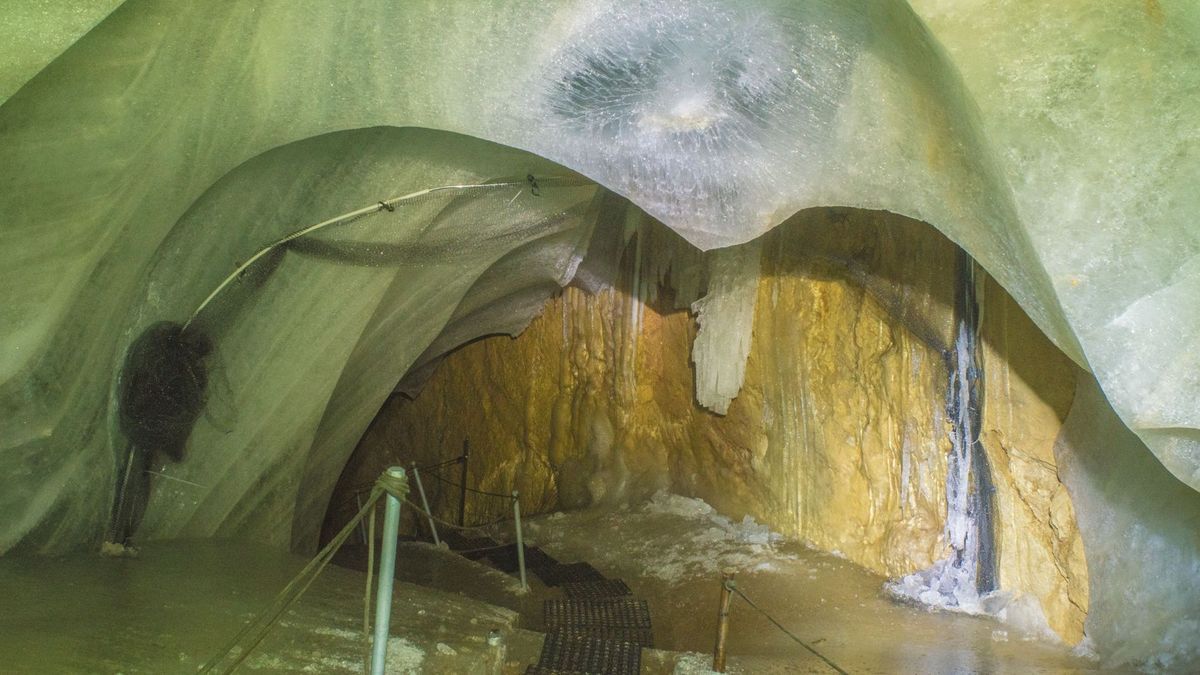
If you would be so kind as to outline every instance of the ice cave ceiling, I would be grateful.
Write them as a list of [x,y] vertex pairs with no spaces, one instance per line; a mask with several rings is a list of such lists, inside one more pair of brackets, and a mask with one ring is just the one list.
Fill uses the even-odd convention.
[[[164,0],[29,2],[0,20],[0,259],[0,410],[0,510],[0,552],[20,546],[45,551],[94,540],[104,530],[120,452],[112,393],[124,350],[144,327],[163,319],[182,321],[229,271],[267,241],[327,217],[425,187],[517,177],[579,174],[622,195],[703,249],[747,242],[805,207],[836,205],[889,210],[928,222],[973,254],[1067,355],[1094,373],[1121,418],[1179,480],[1200,490],[1200,294],[1200,105],[1200,7],[1189,0],[1120,2],[993,0],[532,2],[412,1],[181,3]],[[152,536],[252,533],[280,541],[270,523],[296,523],[283,540],[311,540],[336,472],[384,397],[453,320],[463,340],[506,323],[494,306],[528,306],[571,275],[604,203],[604,190],[577,180],[534,197],[526,190],[424,202],[378,231],[346,234],[411,254],[391,265],[281,264],[247,310],[221,327],[224,402],[191,441],[205,450],[179,466],[177,487],[157,491],[143,528]]]

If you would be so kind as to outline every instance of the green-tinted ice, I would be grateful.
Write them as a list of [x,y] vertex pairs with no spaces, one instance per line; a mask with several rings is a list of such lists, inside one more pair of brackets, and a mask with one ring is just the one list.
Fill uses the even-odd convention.
[[[116,2],[34,3],[0,21],[0,289],[0,549],[56,551],[102,537],[125,445],[115,422],[117,373],[127,346],[155,320],[182,321],[244,257],[289,231],[427,186],[578,173],[626,197],[703,249],[746,242],[806,206],[835,205],[887,209],[927,221],[968,250],[1067,354],[1094,374],[1116,413],[1178,480],[1200,489],[1200,138],[1200,4],[1175,1],[896,0],[537,2],[530,0],[179,3],[169,0],[130,0],[99,21]],[[554,284],[569,281],[599,213],[597,187],[581,186],[434,198],[322,236],[366,246],[371,263],[290,251],[220,301],[206,327],[216,338],[209,406],[190,439],[190,456],[157,484],[141,533],[146,537],[240,534],[301,547],[311,545],[337,471],[388,392],[452,320],[456,339],[518,326]],[[711,344],[737,343],[749,328],[735,308],[705,314]],[[1200,621],[1196,558],[1177,567],[1181,620]],[[515,274],[481,276],[498,261]]]

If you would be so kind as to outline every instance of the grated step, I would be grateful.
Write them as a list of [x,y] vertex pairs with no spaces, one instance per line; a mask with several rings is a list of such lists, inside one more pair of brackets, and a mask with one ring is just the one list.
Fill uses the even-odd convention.
[[552,631],[546,635],[537,667],[554,672],[580,672],[601,675],[636,675],[640,672],[641,646],[636,644]]
[[554,628],[554,632],[561,632],[569,637],[584,638],[597,638],[605,640],[631,643],[646,648],[654,648],[652,630],[648,628],[591,626],[591,627],[562,626]]
[[637,628],[650,629],[651,625],[647,602],[632,598],[609,598],[607,599],[549,599],[544,601],[544,618],[546,626],[552,630],[559,627],[590,627]]

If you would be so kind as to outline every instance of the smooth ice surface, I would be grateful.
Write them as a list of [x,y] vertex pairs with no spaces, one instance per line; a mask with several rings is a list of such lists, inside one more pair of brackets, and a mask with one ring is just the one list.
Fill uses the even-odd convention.
[[1134,663],[1152,671],[1195,672],[1200,669],[1200,496],[1174,478],[1142,450],[1140,440],[1124,428],[1090,375],[1081,375],[1076,400],[1055,448],[1063,479],[1074,501],[1079,525],[1085,539],[1090,587],[1090,609],[1085,628],[1090,646],[1110,666]]
[[123,0],[11,0],[4,3],[0,16],[0,104],[7,99],[62,52],[73,44],[123,2]]
[[1044,3],[1033,0],[912,1],[961,74],[968,94],[980,110],[981,130],[1015,200],[1016,209],[1092,369],[1117,413],[1180,480],[1200,489],[1200,408],[1183,403],[1200,390],[1200,265],[1200,229],[1194,225],[1200,194],[1192,188],[1200,177],[1200,32],[1200,5],[1186,0],[1156,0],[1139,3]]
[[[21,388],[5,404],[20,412],[6,418],[5,461],[12,463],[0,500],[5,512],[16,514],[0,527],[5,548],[25,539],[28,547],[52,550],[102,537],[125,442],[110,419],[117,405],[111,394],[125,348],[148,325],[164,319],[184,321],[229,272],[261,246],[301,227],[389,197],[429,187],[516,177],[517,187],[482,192],[443,192],[354,223],[318,232],[305,245],[259,264],[210,304],[195,321],[214,341],[207,408],[193,430],[186,459],[178,464],[158,462],[151,468],[159,473],[139,534],[142,539],[241,535],[286,546],[312,546],[335,479],[363,429],[410,365],[453,317],[457,305],[491,265],[504,258],[556,278],[566,276],[576,255],[572,242],[588,240],[585,214],[596,190],[589,182],[577,187],[543,186],[535,197],[523,178],[531,171],[544,177],[565,171],[530,155],[464,137],[420,131],[383,128],[328,135],[278,149],[238,168],[212,187],[177,220],[155,230],[136,218],[119,227],[106,257],[98,243],[87,251],[99,261],[56,340],[39,361],[53,384],[43,389]],[[503,298],[524,286],[525,277],[492,278],[494,295]]]
[[[63,4],[88,11],[73,23],[47,15],[7,13],[2,35],[48,35],[26,62],[3,61],[5,87],[23,86],[0,105],[0,507],[0,549],[58,550],[100,539],[123,446],[114,426],[112,393],[124,348],[145,324],[182,318],[238,260],[290,228],[436,183],[563,171],[560,167],[504,147],[414,130],[341,132],[379,127],[420,127],[460,133],[536,153],[614,189],[704,249],[748,241],[804,207],[838,205],[891,210],[929,222],[969,251],[1067,354],[1093,371],[1113,408],[1170,472],[1194,489],[1200,476],[1200,228],[1195,228],[1200,172],[1200,6],[1188,0],[1044,3],[1033,0],[892,0],[564,2],[497,0],[483,13],[474,2],[200,3],[129,0],[89,31],[104,3]],[[515,192],[494,204],[424,204],[384,234],[353,229],[352,240],[412,257],[377,267],[292,257],[223,319],[211,405],[192,438],[191,456],[156,487],[143,531],[149,537],[231,534],[308,546],[339,465],[387,393],[455,316],[456,307],[493,263],[539,239],[590,227],[591,188],[567,194]],[[527,259],[553,268],[540,279],[563,279],[578,255],[559,237],[555,255]],[[493,292],[520,305],[517,286]]]

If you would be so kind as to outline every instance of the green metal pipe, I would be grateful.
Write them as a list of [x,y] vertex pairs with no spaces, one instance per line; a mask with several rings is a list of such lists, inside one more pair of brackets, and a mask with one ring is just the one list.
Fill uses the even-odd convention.
[[[387,643],[390,627],[390,617],[392,605],[392,596],[395,577],[395,566],[401,500],[390,493],[386,497],[386,506],[382,537],[382,547],[376,599],[376,615],[371,663],[371,675],[384,675],[386,668],[386,659]],[[405,470],[401,467],[391,467],[386,471],[391,478],[405,479]]]
[[512,495],[518,560],[521,584],[522,590],[528,589],[525,562],[525,557],[518,491],[513,491]]

